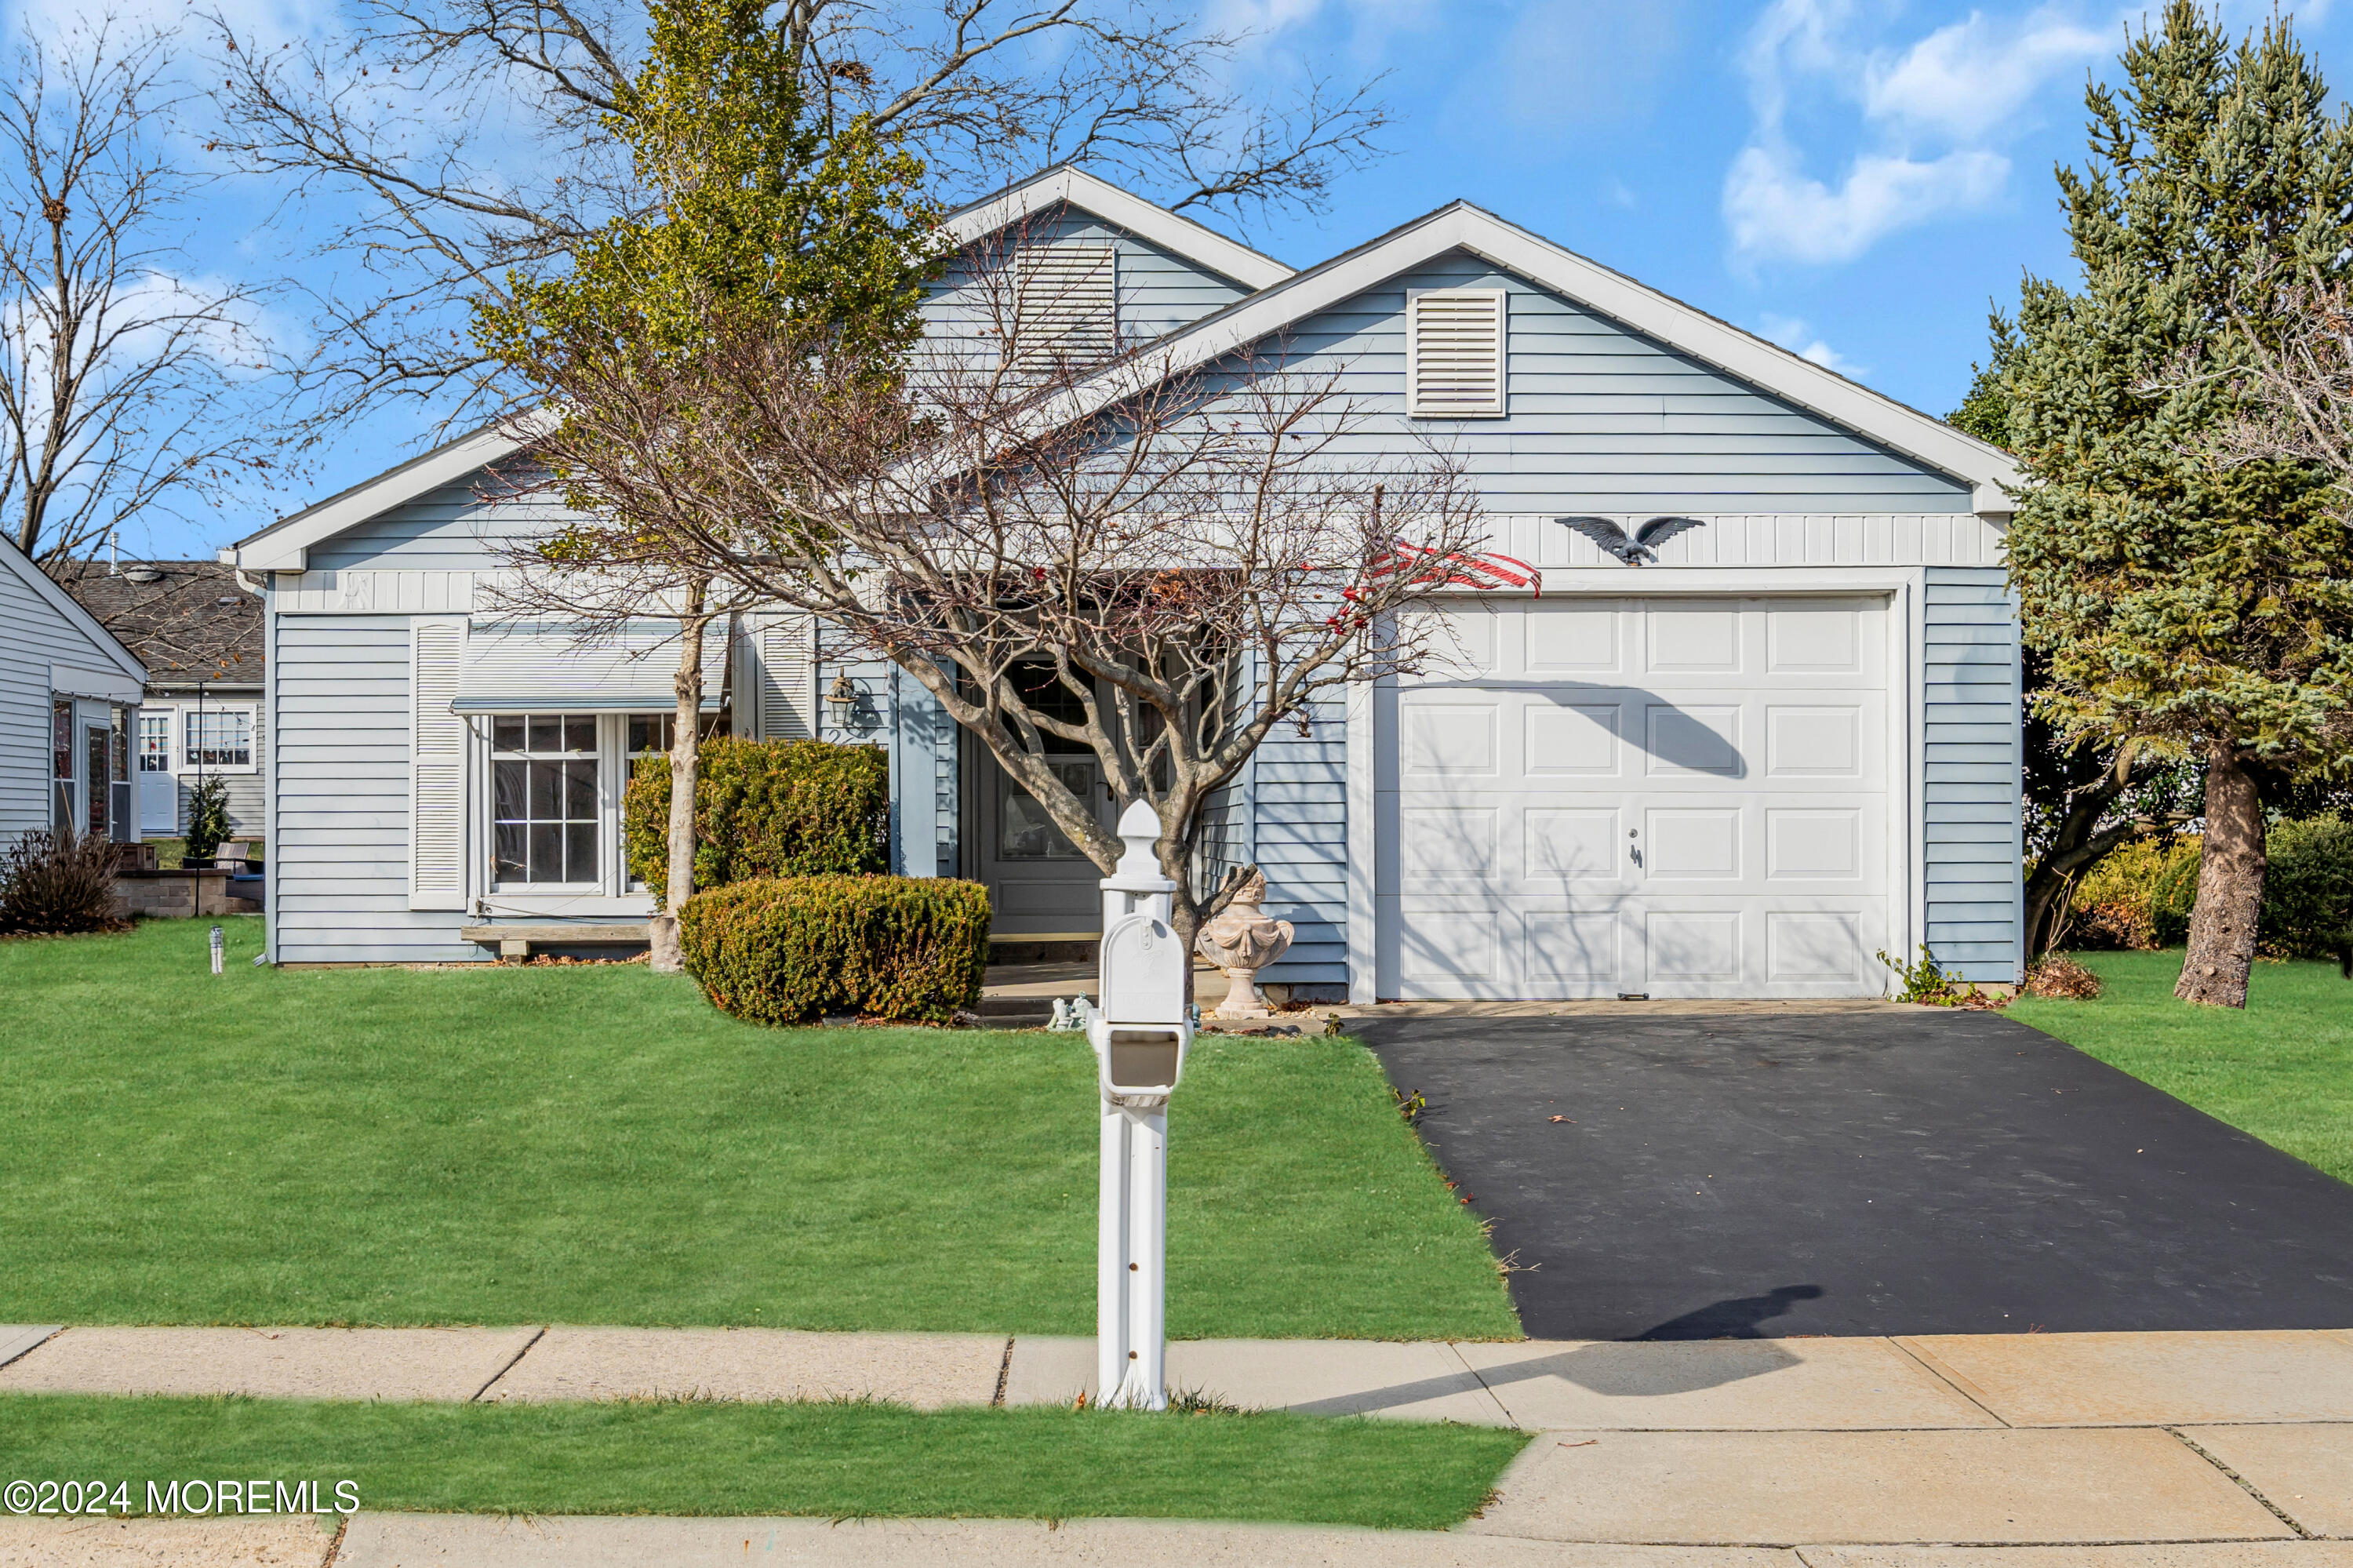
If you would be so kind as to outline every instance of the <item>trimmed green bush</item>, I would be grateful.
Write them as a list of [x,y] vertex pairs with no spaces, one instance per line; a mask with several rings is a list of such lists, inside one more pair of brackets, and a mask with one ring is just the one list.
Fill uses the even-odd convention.
[[2259,933],[2265,949],[2300,958],[2336,957],[2353,925],[2353,822],[2325,818],[2278,823],[2267,835],[2268,865]]
[[773,1025],[801,1023],[830,1012],[852,1012],[890,1020],[944,1023],[981,998],[991,911],[984,886],[957,879],[826,875],[752,880],[696,893],[678,912],[684,963],[715,1007],[738,1018]]
[[[887,755],[881,747],[791,740],[756,741],[723,736],[702,742],[697,793],[695,884],[699,891],[759,878],[874,874],[888,870],[889,781]],[[667,836],[671,783],[667,756],[640,758],[624,796],[625,844],[629,870],[661,901],[667,883]]]

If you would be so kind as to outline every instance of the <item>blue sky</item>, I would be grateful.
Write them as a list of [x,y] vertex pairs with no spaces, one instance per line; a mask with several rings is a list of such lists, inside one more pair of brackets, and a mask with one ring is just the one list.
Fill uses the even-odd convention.
[[[1202,0],[1207,20],[1255,33],[1233,69],[1243,91],[1272,90],[1311,70],[1349,81],[1387,70],[1394,155],[1341,181],[1326,215],[1285,217],[1243,237],[1294,265],[1306,265],[1461,196],[1704,310],[1791,346],[1912,405],[1940,415],[1956,405],[1985,345],[1988,303],[2013,302],[2021,271],[2068,274],[2051,168],[2083,158],[2085,73],[2107,74],[2141,7],[2065,1],[1977,5],[1881,0]],[[157,555],[201,552],[411,455],[422,429],[413,418],[389,417],[339,440],[300,485],[230,513],[156,524],[125,548]],[[193,249],[197,265],[226,274],[283,267],[301,235],[266,224],[269,192],[227,185],[213,190]],[[2353,79],[2353,55],[2327,6],[2298,7],[2298,27],[2331,74]],[[324,26],[333,0],[240,0],[295,31]],[[2258,24],[2271,7],[2259,0],[2229,0],[2224,14],[2235,28]]]

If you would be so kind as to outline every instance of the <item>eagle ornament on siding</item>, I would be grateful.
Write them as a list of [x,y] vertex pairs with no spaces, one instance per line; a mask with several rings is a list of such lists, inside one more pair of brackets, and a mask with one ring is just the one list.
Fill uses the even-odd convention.
[[1595,543],[1603,551],[1628,566],[1640,566],[1645,561],[1657,562],[1654,547],[1689,530],[1704,526],[1700,520],[1678,516],[1655,517],[1641,524],[1630,537],[1618,524],[1599,516],[1571,516],[1556,519]]

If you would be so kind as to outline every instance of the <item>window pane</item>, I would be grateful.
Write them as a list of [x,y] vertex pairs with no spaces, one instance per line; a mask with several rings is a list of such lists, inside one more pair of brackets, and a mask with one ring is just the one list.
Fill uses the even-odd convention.
[[498,715],[493,720],[493,746],[496,750],[509,752],[521,751],[524,747],[525,722],[521,715]]
[[652,752],[667,752],[669,720],[664,715],[630,715],[628,723],[628,749],[632,756]]
[[529,715],[529,750],[535,754],[559,752],[562,748],[562,732],[563,721],[560,715]]
[[564,815],[574,822],[594,822],[596,819],[596,765],[592,762],[568,762],[564,765]]
[[529,764],[528,815],[534,821],[560,820],[562,816],[562,764],[548,762],[533,762]]
[[531,868],[529,880],[537,883],[560,883],[565,880],[562,861],[562,824],[533,822],[530,829]]
[[568,874],[566,880],[575,883],[594,882],[597,875],[597,832],[593,822],[569,824],[566,829]]
[[527,762],[500,761],[493,766],[494,819],[500,821],[514,821],[525,817]]
[[495,831],[495,877],[501,882],[526,880],[527,868],[524,860],[526,829],[521,823],[501,823],[497,825]]
[[596,721],[593,715],[569,715],[565,720],[565,749],[573,753],[594,755],[596,751]]

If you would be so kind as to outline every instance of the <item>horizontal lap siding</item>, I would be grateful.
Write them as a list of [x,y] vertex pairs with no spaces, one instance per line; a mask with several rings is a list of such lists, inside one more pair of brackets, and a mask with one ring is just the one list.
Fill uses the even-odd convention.
[[501,569],[501,550],[507,542],[553,535],[573,514],[552,493],[504,494],[498,477],[484,471],[450,482],[308,549],[306,563],[311,571],[337,571],[358,567],[478,573]]
[[484,952],[458,935],[469,917],[460,911],[411,911],[407,906],[409,703],[409,622],[406,617],[288,615],[275,618],[277,673],[281,692],[321,688],[339,694],[325,702],[281,701],[278,722],[276,842],[269,849],[276,885],[276,944],[280,963],[476,961]]
[[1307,736],[1288,722],[1278,725],[1259,747],[1255,758],[1255,860],[1269,880],[1266,913],[1294,924],[1294,943],[1282,959],[1264,970],[1261,979],[1281,983],[1344,987],[1348,984],[1347,943],[1348,913],[1345,701],[1335,693],[1316,702]]
[[2021,874],[2019,845],[2021,771],[2018,676],[2019,632],[2015,611],[2000,569],[1933,568],[1927,573],[1924,609],[1924,788],[1923,851],[1927,943],[1937,961],[1968,980],[2004,984],[2017,980],[2021,955],[2018,906]]
[[[1151,341],[1229,306],[1249,291],[1240,284],[1164,249],[1118,226],[1067,206],[1032,219],[1019,238],[1027,244],[1108,243],[1114,249],[1120,336],[1128,344]],[[930,289],[924,306],[927,334],[936,340],[949,340],[995,324],[969,269],[954,263]]]
[[[1337,443],[1342,455],[1360,461],[1398,454],[1435,435],[1464,463],[1493,513],[1602,512],[1968,514],[1969,486],[1799,409],[1469,255],[1457,252],[1304,320],[1283,342],[1284,357],[1312,376],[1337,370],[1342,396],[1364,415]],[[1402,418],[1404,298],[1409,288],[1499,288],[1508,292],[1508,418],[1413,422]]]
[[0,624],[8,630],[0,639],[0,844],[11,843],[20,832],[52,826],[51,665],[58,662],[121,680],[118,656],[103,648],[17,573],[38,569],[21,560],[0,563]]

